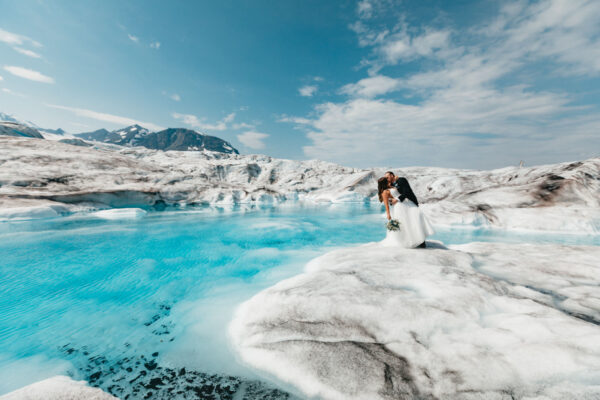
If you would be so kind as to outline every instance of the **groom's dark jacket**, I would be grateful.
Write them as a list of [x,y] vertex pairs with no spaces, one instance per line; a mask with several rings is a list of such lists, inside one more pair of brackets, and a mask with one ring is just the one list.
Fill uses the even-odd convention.
[[403,200],[407,198],[412,201],[415,205],[419,205],[417,198],[411,188],[406,178],[402,177],[397,177],[396,181],[392,185],[399,191],[400,197],[400,201],[405,201]]

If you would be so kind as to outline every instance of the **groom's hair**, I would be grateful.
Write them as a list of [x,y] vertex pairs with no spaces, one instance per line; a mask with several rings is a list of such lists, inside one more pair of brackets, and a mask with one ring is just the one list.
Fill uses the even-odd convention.
[[394,176],[396,175],[391,171],[386,171],[385,175],[386,174],[390,174]]

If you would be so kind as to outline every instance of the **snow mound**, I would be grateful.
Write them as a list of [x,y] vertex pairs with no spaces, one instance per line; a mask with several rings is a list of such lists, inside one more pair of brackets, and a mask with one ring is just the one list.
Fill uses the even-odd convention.
[[41,206],[21,207],[13,207],[5,209],[0,209],[0,221],[7,220],[39,219],[44,218],[49,218],[56,217],[60,215],[53,207],[47,206],[39,205]]
[[600,280],[600,248],[546,245],[519,245],[478,243],[447,249],[439,244],[425,250],[383,248],[377,242],[361,246],[333,251],[312,261],[303,274],[281,282],[257,295],[239,307],[230,326],[230,337],[243,361],[299,388],[308,396],[319,396],[325,399],[400,399],[404,398],[441,399],[585,399],[600,398],[600,290],[597,284]]
[[142,209],[136,208],[119,208],[117,209],[113,209],[103,210],[91,213],[91,215],[100,218],[109,220],[126,219],[134,219],[142,217],[148,213]]
[[1,400],[101,400],[118,400],[117,398],[97,388],[88,387],[85,381],[75,381],[66,376],[56,376],[54,377],[37,382],[14,391],[0,397]]
[[45,200],[19,199],[8,199],[0,197],[0,221],[11,220],[20,220],[46,218],[51,218],[56,217],[68,212],[72,209],[62,203]]

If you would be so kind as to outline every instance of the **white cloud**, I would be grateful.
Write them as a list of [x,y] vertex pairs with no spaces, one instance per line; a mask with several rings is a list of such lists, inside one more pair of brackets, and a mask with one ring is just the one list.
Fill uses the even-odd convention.
[[157,41],[150,43],[150,47],[155,49],[159,49],[161,45],[161,43]]
[[15,50],[20,53],[33,58],[41,58],[41,55],[31,50],[25,49],[18,47],[14,47],[14,51]]
[[181,101],[181,97],[179,94],[175,93],[170,94],[166,91],[163,90],[161,93],[165,96],[169,98],[174,101],[178,101],[177,102]]
[[243,122],[239,123],[235,123],[231,125],[231,128],[235,130],[244,129],[253,129],[254,127],[254,125]]
[[26,79],[46,83],[54,83],[54,79],[41,73],[37,71],[21,67],[15,66],[4,66],[4,69],[14,75]]
[[341,90],[342,93],[357,97],[374,97],[380,95],[382,95],[395,90],[400,87],[400,80],[381,75],[378,75],[362,79],[356,83],[345,85]]
[[449,30],[426,30],[423,34],[415,36],[411,36],[404,31],[388,36],[387,40],[380,50],[388,63],[394,64],[401,60],[410,60],[416,57],[425,57],[433,55],[437,51],[445,49],[448,46],[450,34]]
[[[320,116],[312,122],[313,130],[308,134],[313,143],[304,150],[308,157],[330,160],[345,163],[349,162],[370,165],[397,160],[396,163],[440,165],[447,163],[468,163],[480,156],[483,149],[476,149],[485,138],[492,145],[487,151],[516,153],[523,150],[515,144],[546,138],[547,125],[543,130],[538,127],[546,125],[547,117],[564,111],[568,98],[554,94],[532,94],[519,87],[512,87],[504,91],[492,90],[472,90],[464,92],[460,89],[440,92],[422,104],[416,105],[404,104],[389,100],[371,99],[353,99],[341,104],[327,103],[319,107]],[[501,150],[497,147],[500,141],[509,141],[516,147],[506,146]],[[471,135],[481,138],[474,142]],[[431,158],[434,153],[436,159]]]
[[227,123],[232,122],[235,118],[236,114],[234,113],[229,113],[223,120],[223,122]]
[[293,117],[285,115],[281,115],[277,120],[277,122],[289,123],[302,124],[309,124],[313,122],[313,120],[307,118],[299,117]]
[[128,33],[128,38],[132,41],[136,43],[139,43],[139,38],[133,35],[129,34]]
[[[600,2],[589,0],[543,0],[529,4],[519,1],[510,3],[492,20],[457,31],[442,27],[408,27],[402,19],[394,28],[370,28],[363,19],[351,27],[358,33],[359,45],[372,47],[369,76],[339,89],[350,97],[346,101],[320,104],[315,107],[316,118],[284,117],[279,121],[296,123],[310,128],[308,136],[312,143],[304,148],[305,156],[355,165],[428,165],[474,167],[495,167],[525,159],[528,163],[562,161],[595,156],[594,149],[600,148],[600,115],[598,104],[573,105],[581,97],[566,84],[561,85],[562,89],[548,90],[536,85],[536,68],[555,78],[577,75],[582,79],[600,75]],[[389,92],[402,90],[409,100],[403,101],[386,98]],[[398,70],[395,64],[426,60],[416,68]],[[386,66],[386,75],[377,73]]]
[[370,28],[362,21],[358,21],[351,25],[350,24],[350,29],[354,31],[358,36],[359,45],[362,47],[376,45],[374,44],[382,43],[389,34],[389,30],[378,31]]
[[252,131],[248,131],[241,134],[237,135],[237,139],[245,146],[254,150],[263,149],[265,146],[264,141],[269,135],[265,133],[258,132]]
[[172,117],[183,122],[185,124],[190,126],[195,129],[204,130],[210,130],[223,131],[228,128],[227,124],[233,121],[235,117],[235,113],[229,114],[220,121],[214,123],[210,123],[206,122],[206,118],[199,118],[195,115],[189,114],[172,113]]
[[2,75],[1,77],[0,75],[0,81],[4,80],[3,79]]
[[317,82],[321,82],[324,81],[324,78],[320,76],[316,76],[312,79]]
[[97,120],[107,122],[118,125],[125,126],[137,124],[153,131],[158,131],[164,129],[164,128],[153,123],[140,121],[135,119],[99,112],[91,110],[51,104],[46,104],[46,106],[67,111],[72,113],[78,116]]
[[0,29],[0,42],[3,42],[7,44],[15,46],[19,46],[27,43],[36,47],[41,47],[42,45],[38,42],[26,36],[21,35],[13,33]]
[[13,95],[19,97],[27,97],[23,94],[18,92],[13,91],[10,89],[6,88],[2,88],[2,92]]
[[556,62],[564,67],[559,72],[565,75],[577,74],[586,75],[598,75],[600,71],[600,25],[598,21],[600,17],[600,2],[592,0],[547,0],[537,2],[526,7],[519,3],[510,4],[504,7],[501,14],[491,28],[483,29],[489,36],[502,38],[500,52],[512,52],[525,56],[540,58]]
[[314,95],[318,89],[319,88],[315,85],[307,85],[300,88],[299,87],[299,92],[301,96],[308,97],[310,97]]
[[358,2],[357,7],[357,12],[360,18],[367,18],[367,19],[372,17],[373,7],[371,1],[367,0],[363,0]]

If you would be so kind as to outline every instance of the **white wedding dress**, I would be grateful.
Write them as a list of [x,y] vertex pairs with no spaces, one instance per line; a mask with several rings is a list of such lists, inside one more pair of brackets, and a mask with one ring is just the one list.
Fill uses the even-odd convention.
[[394,231],[387,231],[386,237],[381,243],[385,246],[398,246],[408,248],[415,248],[425,241],[425,238],[433,234],[434,230],[430,222],[422,212],[419,207],[410,200],[406,198],[402,203],[399,199],[399,191],[395,188],[390,188],[390,194],[399,201],[395,205],[390,205],[390,214],[391,218],[397,220],[400,224],[400,230]]

